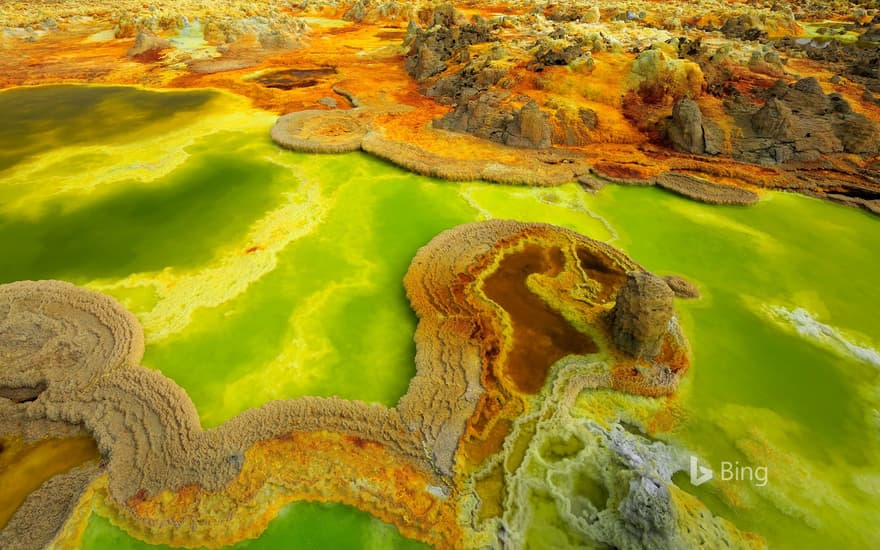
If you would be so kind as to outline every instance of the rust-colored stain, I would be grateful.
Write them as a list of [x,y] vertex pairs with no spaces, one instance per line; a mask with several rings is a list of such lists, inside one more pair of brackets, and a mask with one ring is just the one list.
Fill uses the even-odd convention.
[[498,304],[508,313],[513,328],[512,347],[508,353],[504,373],[512,379],[520,391],[530,394],[538,392],[543,386],[550,366],[564,356],[575,354],[581,355],[594,353],[599,350],[591,337],[578,331],[557,311],[551,307],[529,289],[527,282],[529,276],[535,274],[555,276],[565,267],[565,258],[559,248],[543,248],[536,245],[526,245],[524,249],[505,256],[496,271],[485,280],[483,290],[486,296]]

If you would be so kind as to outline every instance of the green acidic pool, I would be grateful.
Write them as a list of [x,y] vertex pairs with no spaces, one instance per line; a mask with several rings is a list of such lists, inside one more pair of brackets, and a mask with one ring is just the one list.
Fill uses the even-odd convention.
[[[354,548],[366,550],[418,550],[428,548],[417,542],[405,538],[392,526],[354,508],[342,505],[305,502],[295,502],[282,509],[259,539],[243,541],[229,547],[233,550],[254,550],[258,549],[285,550],[293,547],[305,550],[322,550],[330,548]],[[90,518],[82,539],[82,547],[87,548],[114,548],[118,550],[167,549],[172,547],[146,544],[129,536],[122,530],[100,515],[93,514]]]
[[[247,408],[272,400],[307,395],[332,395],[394,405],[414,372],[412,336],[416,321],[406,299],[401,281],[414,252],[440,231],[464,222],[495,217],[555,223],[616,245],[653,272],[682,274],[699,284],[704,299],[677,305],[694,351],[694,366],[681,389],[682,427],[660,438],[694,451],[714,466],[728,460],[770,469],[768,486],[717,480],[697,488],[678,478],[679,486],[698,495],[714,512],[767,538],[772,548],[800,548],[807,544],[861,548],[880,540],[880,469],[877,372],[871,351],[880,348],[878,269],[880,265],[880,221],[858,211],[795,195],[769,194],[756,207],[707,207],[656,189],[609,187],[592,197],[575,185],[540,189],[474,183],[454,184],[414,175],[362,154],[315,156],[279,150],[266,137],[274,116],[253,110],[237,98],[213,92],[150,92],[130,88],[54,87],[0,92],[0,113],[14,123],[0,134],[0,199],[0,281],[59,277],[114,295],[140,318],[148,341],[143,365],[162,371],[191,395],[205,426],[215,426]],[[363,547],[365,541],[400,535],[343,506],[294,505],[275,521],[260,542],[313,536],[318,546]],[[90,548],[136,544],[97,515],[91,518],[83,544]],[[354,539],[335,525],[350,522]],[[69,106],[52,112],[41,107],[58,103]]]

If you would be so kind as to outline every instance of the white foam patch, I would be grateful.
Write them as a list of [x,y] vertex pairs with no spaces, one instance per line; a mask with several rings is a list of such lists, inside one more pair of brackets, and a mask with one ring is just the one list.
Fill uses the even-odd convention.
[[880,367],[880,352],[870,347],[856,344],[846,335],[839,330],[818,320],[808,311],[799,307],[791,310],[782,306],[769,306],[770,314],[775,318],[780,318],[789,322],[799,335],[832,350],[841,355],[855,358]]

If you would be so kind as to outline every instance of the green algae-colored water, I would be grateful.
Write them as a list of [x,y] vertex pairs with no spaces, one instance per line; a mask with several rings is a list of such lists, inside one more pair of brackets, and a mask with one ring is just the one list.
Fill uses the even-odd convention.
[[[242,541],[227,548],[234,550],[253,550],[265,548],[316,550],[336,548],[346,548],[370,550],[414,550],[427,548],[422,544],[402,537],[394,527],[352,507],[308,502],[295,502],[283,508],[259,539]],[[87,548],[112,548],[120,550],[169,549],[173,547],[151,545],[133,538],[101,516],[93,515],[82,538],[82,547]]]
[[[279,150],[267,138],[274,116],[251,109],[240,99],[210,91],[150,92],[138,89],[64,86],[0,92],[0,111],[10,122],[0,134],[0,282],[59,277],[114,295],[140,318],[148,340],[144,366],[161,370],[192,396],[205,426],[217,426],[241,411],[274,399],[326,394],[394,405],[414,372],[412,336],[416,320],[406,300],[401,280],[415,251],[440,231],[465,222],[493,217],[550,222],[619,246],[652,272],[682,274],[701,286],[702,300],[676,304],[694,353],[693,369],[683,384],[680,400],[686,415],[679,430],[659,437],[697,453],[712,466],[728,460],[769,469],[765,488],[746,481],[714,482],[696,488],[677,476],[678,485],[699,496],[714,513],[766,538],[772,548],[828,547],[867,548],[880,541],[880,482],[878,368],[880,290],[875,285],[880,264],[880,221],[858,211],[795,195],[769,194],[754,208],[710,207],[656,189],[609,187],[592,197],[575,186],[540,189],[474,183],[454,184],[417,176],[362,154],[315,156]],[[346,506],[293,504],[277,518],[259,541],[260,547],[287,547],[290,540],[310,540],[313,547],[405,546],[397,531]],[[93,514],[82,543],[88,548],[140,546],[122,531]],[[731,493],[743,505],[729,506]]]

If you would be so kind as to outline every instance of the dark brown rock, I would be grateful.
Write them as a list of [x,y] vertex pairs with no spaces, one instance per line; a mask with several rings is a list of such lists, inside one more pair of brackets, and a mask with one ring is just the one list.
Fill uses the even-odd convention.
[[446,69],[446,63],[467,61],[469,55],[468,46],[489,41],[491,28],[485,20],[476,17],[470,24],[449,3],[434,9],[432,24],[426,31],[412,24],[407,30],[407,42],[410,47],[405,60],[405,70],[415,79],[424,80],[438,74]]
[[716,124],[710,120],[704,118],[698,104],[691,99],[685,98],[678,101],[674,106],[672,116],[668,121],[666,127],[666,136],[673,148],[678,151],[696,154],[704,154],[715,155],[720,153],[724,150],[725,136],[723,130]]
[[817,162],[826,155],[844,152],[871,156],[880,152],[880,126],[860,113],[854,112],[848,102],[838,94],[825,94],[817,80],[811,77],[800,80],[788,86],[780,80],[765,92],[766,103],[756,111],[748,102],[738,101],[727,102],[726,107],[742,131],[742,137],[733,144],[733,155],[737,160],[762,164],[777,164],[791,161],[804,162]]
[[508,75],[511,65],[501,61],[494,60],[487,56],[477,56],[470,61],[460,70],[451,74],[442,76],[424,92],[427,96],[437,98],[438,102],[445,104],[454,104],[463,100],[467,100],[495,85]]
[[503,94],[487,92],[458,106],[454,111],[434,121],[433,126],[442,129],[471,134],[477,137],[520,148],[545,149],[550,147],[552,130],[549,121],[549,115],[545,112],[532,100],[519,109],[505,104]]
[[875,155],[880,153],[880,126],[861,114],[857,113],[848,113],[843,116],[841,120],[834,125],[834,131],[847,152],[866,155]]
[[534,51],[534,59],[528,66],[530,70],[537,71],[541,71],[544,67],[557,65],[560,66],[568,65],[577,59],[581,59],[588,65],[592,65],[593,61],[591,55],[591,45],[587,44],[582,41],[572,41],[564,39],[552,39],[548,37],[542,37],[535,46]]
[[429,47],[425,44],[421,44],[414,52],[413,54],[408,56],[405,65],[405,69],[411,76],[417,80],[424,80],[442,72],[446,69],[446,65],[440,57]]
[[704,152],[708,155],[716,155],[723,152],[726,140],[724,132],[717,124],[710,120],[704,118],[703,123],[703,130]]
[[617,299],[611,314],[613,336],[615,343],[622,351],[636,358],[653,358],[660,352],[663,338],[669,330],[669,325],[674,313],[674,292],[664,280],[648,272],[640,271],[627,272],[627,280],[618,292]]
[[668,129],[668,136],[673,147],[679,151],[700,154],[705,152],[702,122],[702,114],[697,104],[693,100],[685,98],[678,101],[674,105],[671,123]]
[[752,118],[752,126],[758,137],[768,138],[780,141],[792,142],[797,138],[795,127],[795,119],[791,110],[788,106],[779,99],[774,97],[768,100],[766,104],[760,109],[755,114]]
[[759,28],[758,23],[754,17],[746,14],[729,17],[722,26],[721,31],[725,37],[749,41],[766,41],[768,36],[767,32]]

